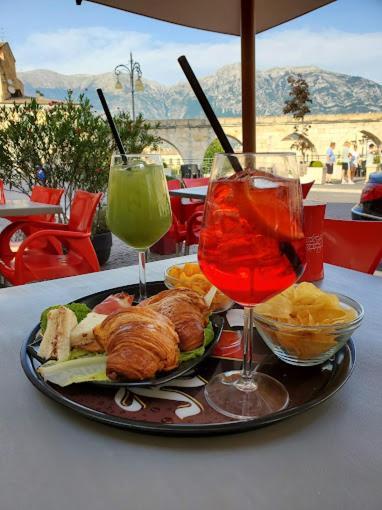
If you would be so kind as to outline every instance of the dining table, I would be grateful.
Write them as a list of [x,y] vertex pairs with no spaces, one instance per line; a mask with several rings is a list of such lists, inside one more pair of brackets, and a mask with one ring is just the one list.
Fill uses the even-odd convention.
[[[355,367],[349,380],[333,397],[305,412],[263,428],[236,434],[205,437],[166,437],[123,430],[92,421],[51,400],[37,390],[24,375],[19,358],[21,345],[38,321],[42,310],[53,304],[66,303],[96,292],[138,282],[138,267],[132,266],[84,275],[0,289],[0,509],[5,510],[194,510],[198,508],[212,510],[359,510],[380,510],[382,506],[382,345],[381,330],[382,278],[325,264],[325,276],[320,284],[323,289],[343,293],[362,303],[365,310],[363,323],[353,336],[356,353]],[[147,263],[148,281],[162,281],[166,267],[195,259],[195,255]]]
[[170,190],[169,191],[170,196],[177,197],[192,199],[205,200],[207,193],[208,186],[199,186],[197,187],[182,188],[178,189]]
[[54,214],[58,214],[62,213],[62,207],[59,205],[57,205],[35,202],[28,199],[10,199],[12,200],[7,200],[5,204],[0,204],[0,217],[16,217],[34,215]]

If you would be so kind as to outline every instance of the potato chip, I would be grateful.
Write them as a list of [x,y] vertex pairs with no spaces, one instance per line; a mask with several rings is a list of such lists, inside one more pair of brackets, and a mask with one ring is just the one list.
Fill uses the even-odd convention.
[[[334,330],[323,330],[318,327],[323,326],[336,325],[350,322],[356,318],[356,311],[341,304],[337,296],[323,291],[310,283],[304,282],[289,288],[267,301],[256,306],[255,311],[259,314],[280,322],[301,327],[290,330],[286,327],[271,332],[272,340],[291,354],[301,359],[310,359],[316,357],[336,346],[336,335]],[[306,329],[306,327],[314,328],[317,325],[317,329]]]
[[[174,266],[168,269],[168,282],[175,287],[186,287],[192,289],[200,295],[205,296],[211,288],[211,284],[201,271],[198,263],[189,262],[191,263],[185,263],[184,266]],[[231,302],[229,298],[219,291],[217,291],[211,305],[211,310],[225,309]]]

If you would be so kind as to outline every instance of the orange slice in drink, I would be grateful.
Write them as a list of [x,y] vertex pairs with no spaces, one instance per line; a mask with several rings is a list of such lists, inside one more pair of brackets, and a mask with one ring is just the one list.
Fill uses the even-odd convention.
[[265,234],[276,238],[280,240],[295,240],[303,238],[303,233],[299,225],[299,220],[293,216],[300,215],[300,206],[293,189],[292,185],[283,184],[262,178],[254,182],[249,180],[237,181],[232,183],[234,189],[235,201],[242,217],[244,218],[257,229]]

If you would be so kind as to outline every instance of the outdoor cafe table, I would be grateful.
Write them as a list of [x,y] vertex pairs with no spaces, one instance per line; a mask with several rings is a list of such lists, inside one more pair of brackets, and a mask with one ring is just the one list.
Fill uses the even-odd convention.
[[201,187],[180,188],[182,189],[169,190],[169,194],[172,196],[192,199],[196,199],[205,200],[207,193],[208,186],[199,186]]
[[7,200],[5,204],[0,204],[0,217],[13,217],[33,215],[41,215],[46,214],[61,213],[62,209],[60,205],[55,205],[36,202],[26,199],[15,199],[13,200]]
[[[0,291],[0,510],[276,510],[380,510],[382,501],[382,357],[381,312],[382,278],[327,265],[322,287],[349,295],[365,305],[365,316],[362,326],[354,335],[357,357],[354,373],[342,389],[330,400],[304,413],[268,427],[241,434],[203,438],[181,438],[152,436],[116,429],[90,421],[48,399],[34,388],[24,375],[19,362],[19,347],[39,319],[42,309],[56,303],[65,303],[88,294],[137,281],[138,267],[130,267],[64,279],[9,288]],[[147,265],[149,281],[162,279],[165,268],[171,264],[195,259],[191,256],[152,263]]]

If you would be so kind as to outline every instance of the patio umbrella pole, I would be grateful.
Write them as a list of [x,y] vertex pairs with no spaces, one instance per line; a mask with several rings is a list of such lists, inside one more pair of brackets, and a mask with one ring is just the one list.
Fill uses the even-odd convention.
[[255,95],[255,6],[256,0],[241,0],[241,68],[242,90],[242,119],[243,141],[243,152],[256,152],[256,118]]

